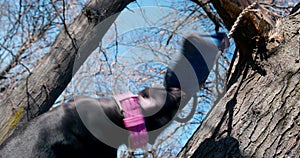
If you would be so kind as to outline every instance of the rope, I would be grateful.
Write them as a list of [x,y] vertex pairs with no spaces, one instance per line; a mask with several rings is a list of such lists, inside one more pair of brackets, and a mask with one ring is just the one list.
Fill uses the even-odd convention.
[[229,39],[232,38],[232,35],[235,31],[237,27],[240,23],[243,17],[246,13],[250,12],[252,8],[258,4],[259,3],[255,2],[253,3],[244,9],[239,15],[234,23],[227,36],[228,36]]

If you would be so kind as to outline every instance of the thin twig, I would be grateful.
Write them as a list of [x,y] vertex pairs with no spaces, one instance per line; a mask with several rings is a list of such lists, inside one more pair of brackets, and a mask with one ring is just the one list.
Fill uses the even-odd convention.
[[180,23],[175,27],[171,33],[171,34],[167,40],[166,45],[166,46],[170,44],[169,43],[172,38],[177,31],[180,27],[181,26],[187,22],[190,17],[192,17],[193,14],[197,11],[198,11],[199,7],[197,5],[192,12]]
[[116,46],[115,51],[116,49],[115,56],[115,61],[117,64],[118,60],[119,49],[118,45],[119,47],[118,38],[118,31],[116,23],[114,21],[113,25],[114,23],[115,31],[115,48]]
[[202,7],[202,8],[208,17],[215,25],[215,30],[218,31],[220,26],[221,26],[222,21],[221,20],[221,19],[216,16],[218,14],[216,14],[211,11],[212,9],[209,8],[207,4],[209,3],[204,3],[200,0],[190,0],[193,2]]
[[57,13],[62,22],[67,35],[70,39],[72,43],[72,45],[76,52],[75,53],[76,55],[79,49],[76,42],[76,39],[72,37],[72,36],[68,30],[68,27],[66,23],[65,10],[66,6],[65,8],[65,0],[62,0],[63,4],[63,16],[60,15],[58,10],[54,3],[53,4],[53,0],[51,0],[52,5],[55,10]]

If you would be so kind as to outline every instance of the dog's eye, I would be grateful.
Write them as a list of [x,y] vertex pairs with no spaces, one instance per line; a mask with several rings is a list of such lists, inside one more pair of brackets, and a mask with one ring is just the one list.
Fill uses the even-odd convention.
[[144,98],[149,98],[149,95],[145,93],[143,93],[142,96]]
[[145,88],[145,89],[139,92],[138,95],[142,96],[144,98],[149,98],[149,88]]

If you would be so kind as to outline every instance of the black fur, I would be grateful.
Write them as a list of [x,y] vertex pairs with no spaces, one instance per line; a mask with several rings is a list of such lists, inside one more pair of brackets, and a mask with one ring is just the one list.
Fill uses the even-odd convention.
[[[89,104],[89,101],[97,101],[109,119],[120,127],[125,129],[124,125],[122,121],[123,118],[117,105],[113,99],[102,98],[97,100],[87,97],[78,97],[64,105],[56,108],[49,112],[44,114],[25,125],[16,129],[16,132],[4,143],[0,147],[1,158],[18,158],[22,157],[27,158],[35,158],[39,157],[44,158],[77,158],[83,158],[104,157],[102,158],[116,157],[117,149],[107,145],[98,140],[86,127],[79,116],[79,115],[75,107],[82,106],[77,104]],[[149,132],[149,142],[154,143],[155,139],[162,130],[160,128],[167,124],[173,118],[177,111],[179,106],[178,103],[180,100],[180,90],[176,88],[167,90],[158,88],[147,88],[139,93],[139,97],[143,97],[145,99],[151,99],[157,113],[151,116],[145,117],[147,131],[148,130],[153,132]],[[126,144],[127,142],[128,135],[118,138],[118,142]],[[107,128],[104,129],[105,135],[109,137],[111,131]],[[101,120],[94,119],[99,122],[100,127],[102,124]],[[147,109],[143,109],[143,113],[147,113]],[[82,105],[86,107],[90,105]]]

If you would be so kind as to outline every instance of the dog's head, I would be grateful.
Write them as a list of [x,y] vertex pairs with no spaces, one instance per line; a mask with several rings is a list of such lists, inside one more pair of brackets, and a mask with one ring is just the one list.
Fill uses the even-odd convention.
[[147,130],[152,131],[150,130],[155,130],[164,126],[170,121],[171,121],[176,114],[180,106],[180,101],[182,97],[183,93],[181,93],[180,89],[176,88],[167,89],[167,90],[163,88],[146,88],[139,93],[138,95],[140,105],[146,121]]
[[162,132],[176,115],[176,114],[180,108],[180,103],[181,99],[184,95],[179,88],[172,88],[168,89],[160,88],[146,88],[138,93],[138,97],[139,103],[141,107],[143,115],[144,115],[149,138],[149,144],[153,144],[158,135]]

